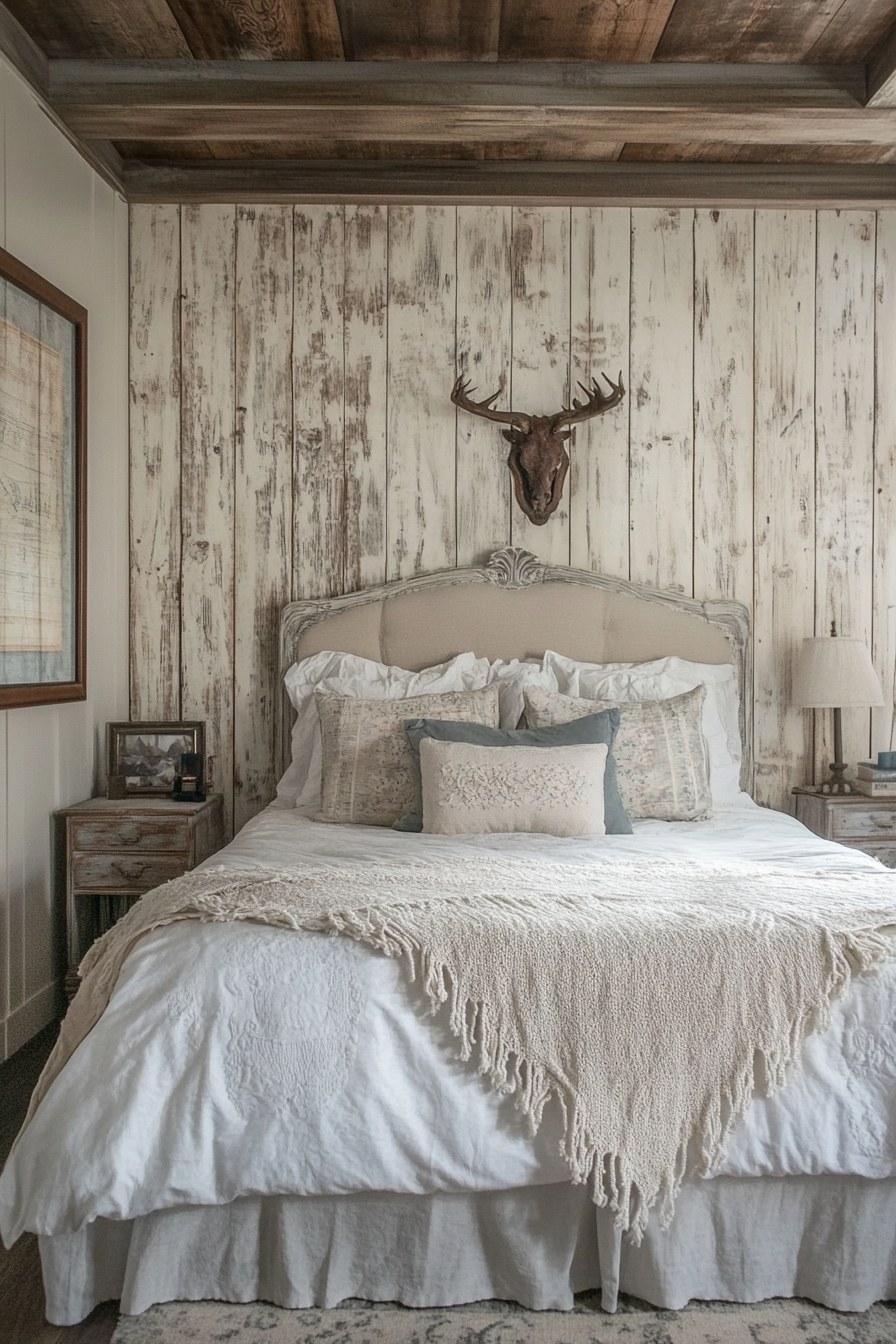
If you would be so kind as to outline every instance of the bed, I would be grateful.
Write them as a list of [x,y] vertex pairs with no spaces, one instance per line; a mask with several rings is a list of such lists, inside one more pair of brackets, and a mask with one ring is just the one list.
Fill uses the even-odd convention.
[[[330,1306],[352,1296],[419,1306],[508,1297],[536,1309],[570,1307],[574,1292],[600,1287],[605,1308],[613,1311],[620,1290],[675,1309],[693,1298],[751,1301],[801,1295],[846,1311],[896,1296],[896,963],[890,959],[833,1007],[829,1029],[806,1038],[800,1072],[770,1098],[757,1098],[711,1179],[685,1179],[670,1229],[651,1224],[639,1246],[631,1243],[583,1186],[572,1185],[559,1150],[559,1119],[549,1109],[534,1139],[522,1127],[512,1103],[460,1060],[444,1019],[424,1017],[419,993],[396,962],[355,941],[241,923],[181,923],[158,929],[138,943],[125,963],[109,1007],[42,1100],[0,1180],[0,1225],[7,1244],[26,1229],[39,1234],[49,1320],[62,1326],[82,1320],[100,1300],[119,1299],[126,1314],[175,1299],[267,1300],[288,1307]],[[751,682],[748,616],[737,603],[699,602],[574,570],[543,565],[525,552],[504,550],[482,568],[451,571],[283,611],[280,667],[332,648],[412,669],[434,666],[464,648],[496,660],[540,658],[547,648],[600,665],[673,655],[733,668],[741,692]],[[622,870],[635,858],[773,865],[780,871],[881,874],[876,860],[814,836],[792,818],[757,807],[744,794],[705,821],[636,821],[633,835],[555,839],[540,835],[407,835],[387,828],[314,822],[280,799],[255,818],[213,863],[236,873],[338,864],[369,871],[382,864],[454,868],[486,856]],[[739,695],[742,786],[750,779],[750,695]],[[291,710],[284,702],[279,742],[284,769],[291,757]]]

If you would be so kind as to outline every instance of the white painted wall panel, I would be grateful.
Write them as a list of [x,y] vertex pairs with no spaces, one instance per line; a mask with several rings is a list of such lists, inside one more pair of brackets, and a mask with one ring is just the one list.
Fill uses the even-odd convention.
[[0,60],[0,238],[10,252],[82,303],[88,309],[88,698],[84,702],[7,711],[0,719],[0,998],[0,1055],[11,1053],[51,1019],[57,1007],[60,974],[61,894],[54,870],[53,810],[90,795],[101,781],[104,723],[127,714],[128,473],[127,450],[127,212],[123,202],[99,179],[46,117],[34,95],[5,63]]

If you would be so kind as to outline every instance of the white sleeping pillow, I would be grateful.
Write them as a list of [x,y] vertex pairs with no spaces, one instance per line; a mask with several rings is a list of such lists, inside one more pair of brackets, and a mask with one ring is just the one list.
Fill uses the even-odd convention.
[[709,755],[711,788],[714,808],[741,806],[747,798],[740,785],[741,748],[739,722],[739,703],[736,673],[733,665],[700,663],[672,656],[638,664],[627,663],[599,664],[579,662],[549,650],[544,657],[544,665],[555,677],[561,694],[596,700],[660,700],[684,693],[702,684],[708,688],[703,711],[703,731]]
[[320,722],[314,696],[316,690],[371,699],[399,699],[418,695],[480,689],[488,683],[490,671],[489,661],[470,652],[461,654],[445,663],[416,672],[342,652],[324,651],[293,664],[285,674],[284,683],[296,714],[292,735],[292,760],[277,787],[277,796],[281,806],[294,807],[306,816],[314,816],[321,807],[321,745]]

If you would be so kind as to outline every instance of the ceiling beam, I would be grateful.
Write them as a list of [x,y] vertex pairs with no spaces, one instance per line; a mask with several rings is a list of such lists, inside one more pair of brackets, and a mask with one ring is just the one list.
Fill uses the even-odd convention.
[[536,62],[510,63],[276,62],[50,62],[50,97],[55,108],[76,134],[86,138],[259,141],[337,139],[361,145],[386,141],[499,144],[523,138],[546,146],[567,134],[610,142],[735,142],[751,144],[866,144],[888,146],[896,142],[896,110],[865,107],[865,68],[779,65],[602,64]]
[[841,208],[877,208],[896,205],[896,167],[859,165],[832,166],[603,163],[468,162],[411,163],[326,161],[263,161],[133,164],[124,169],[128,199],[133,202],[384,203],[647,205],[755,206]]
[[867,79],[868,89],[867,104],[871,107],[896,107],[896,28],[894,28],[881,46],[868,66]]

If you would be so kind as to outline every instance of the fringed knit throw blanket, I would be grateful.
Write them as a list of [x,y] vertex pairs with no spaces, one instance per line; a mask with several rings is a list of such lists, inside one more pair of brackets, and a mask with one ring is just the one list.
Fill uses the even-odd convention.
[[178,920],[251,920],[298,930],[347,935],[402,961],[410,979],[421,984],[433,1011],[446,1007],[462,1058],[471,1060],[498,1091],[511,1094],[534,1134],[551,1097],[563,1110],[564,1154],[574,1182],[591,1182],[596,1203],[611,1205],[619,1225],[640,1240],[653,1204],[667,1225],[684,1172],[709,1173],[720,1160],[733,1124],[745,1113],[754,1090],[766,1093],[781,1084],[807,1032],[826,1026],[832,1000],[895,950],[885,927],[896,924],[896,875],[872,872],[805,875],[752,866],[712,866],[656,861],[577,866],[483,859],[449,865],[337,867],[237,874],[220,868],[189,874],[149,893],[90,950],[82,965],[83,982],[32,1101],[32,1111],[71,1051],[101,1016],[130,947],[147,931]]

